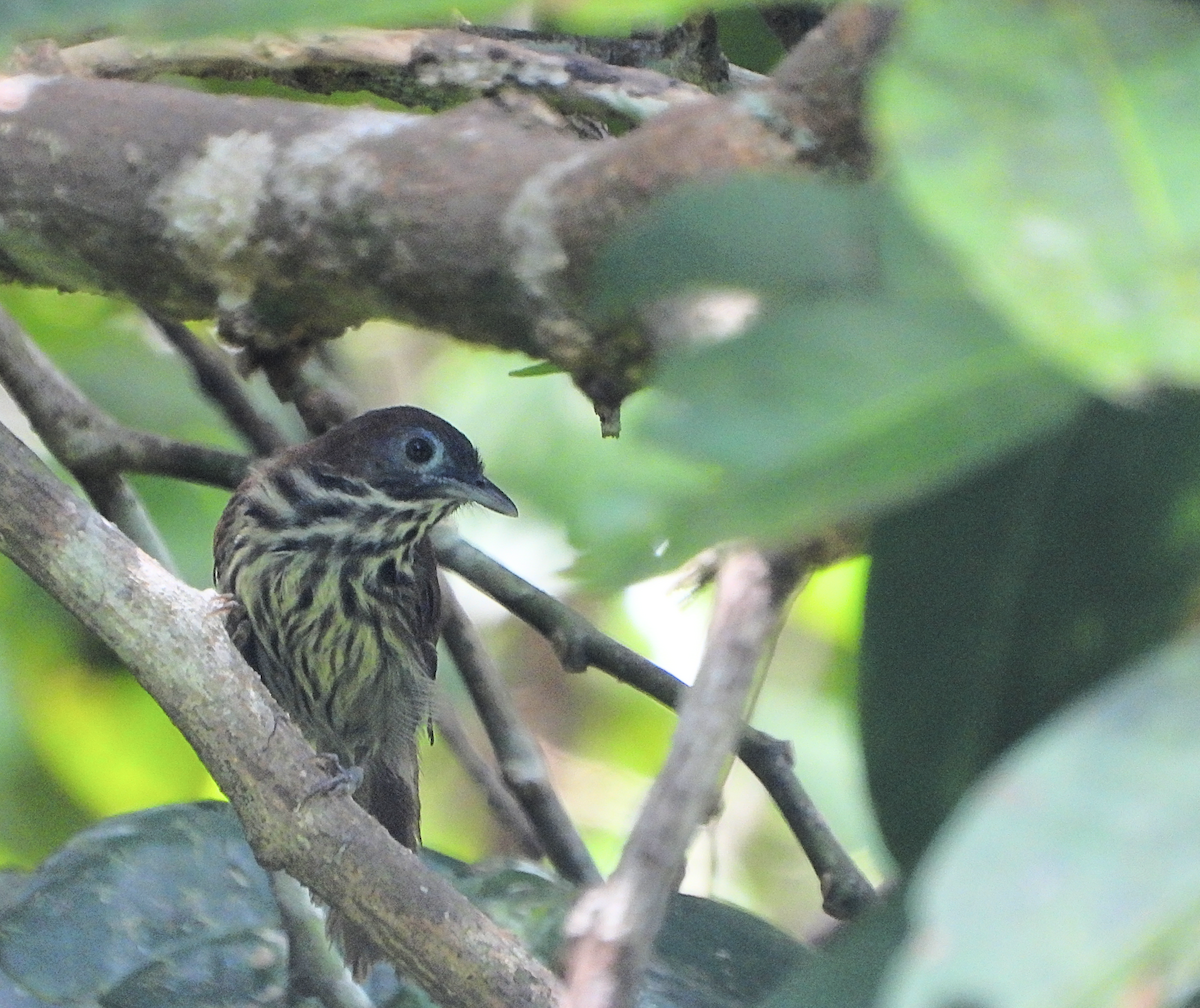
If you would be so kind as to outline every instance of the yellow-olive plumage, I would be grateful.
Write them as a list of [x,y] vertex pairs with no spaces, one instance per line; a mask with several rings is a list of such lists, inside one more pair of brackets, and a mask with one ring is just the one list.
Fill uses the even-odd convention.
[[[336,754],[343,767],[362,771],[354,797],[402,843],[415,850],[419,844],[417,730],[430,719],[430,690],[435,671],[440,601],[435,560],[427,534],[433,525],[466,501],[515,516],[515,505],[484,476],[477,452],[458,430],[434,415],[414,407],[396,407],[366,413],[305,444],[290,448],[258,465],[232,496],[213,537],[217,588],[234,599],[226,622],[233,641],[317,751]],[[361,970],[375,957],[372,947],[356,929],[335,921],[350,961]]]

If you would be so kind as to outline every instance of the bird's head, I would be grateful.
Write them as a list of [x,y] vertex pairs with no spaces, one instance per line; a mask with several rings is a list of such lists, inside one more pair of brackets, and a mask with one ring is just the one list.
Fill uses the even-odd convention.
[[483,467],[476,449],[460,431],[435,415],[417,407],[399,406],[371,411],[350,420],[299,448],[310,472],[318,479],[347,480],[347,491],[353,483],[364,484],[398,502],[428,502],[477,503],[499,513],[515,517],[518,511],[511,499],[483,475]]

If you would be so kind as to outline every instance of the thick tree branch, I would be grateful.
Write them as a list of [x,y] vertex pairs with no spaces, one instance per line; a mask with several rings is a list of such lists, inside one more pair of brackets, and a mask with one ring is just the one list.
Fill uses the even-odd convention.
[[58,481],[10,432],[0,427],[0,548],[119,655],[185,734],[237,810],[258,859],[267,867],[284,869],[365,929],[405,974],[420,983],[440,1005],[467,1008],[551,1007],[555,998],[555,979],[510,935],[496,927],[412,853],[399,846],[351,797],[336,790],[317,793],[328,771],[230,643],[213,594],[189,588],[171,576]]
[[[587,282],[595,253],[621,222],[655,197],[687,181],[739,170],[840,163],[861,172],[870,156],[858,120],[863,74],[886,34],[891,15],[877,8],[851,5],[834,13],[826,27],[809,35],[766,87],[726,97],[703,97],[671,108],[622,137],[596,142],[581,141],[558,114],[534,97],[507,92],[429,117],[210,95],[146,84],[28,75],[0,79],[0,272],[29,282],[123,294],[161,315],[176,318],[218,317],[221,334],[266,361],[297,352],[372,317],[392,317],[552,361],[567,370],[596,406],[606,433],[617,432],[619,402],[647,380],[654,350],[651,333],[596,322],[587,312]],[[469,36],[471,46],[503,45]]]
[[569,986],[565,1004],[571,1008],[631,1008],[669,901],[683,876],[687,849],[697,829],[717,809],[721,787],[793,592],[811,570],[801,551],[767,554],[744,548],[727,553],[717,574],[714,613],[697,679],[681,701],[670,753],[647,797],[617,867],[606,883],[584,894],[567,920],[566,931],[572,942],[567,971]]

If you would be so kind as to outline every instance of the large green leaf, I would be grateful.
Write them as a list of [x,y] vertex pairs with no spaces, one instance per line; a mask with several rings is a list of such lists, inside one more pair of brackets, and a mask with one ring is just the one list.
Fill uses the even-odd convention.
[[971,479],[877,523],[870,544],[872,560],[862,647],[860,711],[870,785],[885,838],[900,864],[910,868],[973,779],[1009,745],[1077,693],[1176,632],[1192,608],[1200,571],[1200,395],[1177,392],[1135,411],[1096,403],[1068,429]]
[[932,846],[913,879],[909,908],[912,936],[894,968],[881,1008],[931,1008],[969,1004],[1000,1008],[1086,1008],[1190,1003],[1200,984],[1200,740],[1200,639],[1193,635],[1155,656],[1066,712],[1019,746],[961,807]]
[[1167,0],[1048,0],[1042,4],[1016,0],[915,0],[906,7],[903,30],[878,81],[873,114],[905,193],[930,227],[946,241],[991,305],[1012,321],[1040,351],[1069,365],[1102,392],[1123,396],[1161,382],[1200,386],[1200,108],[1193,98],[1200,88],[1200,14],[1195,5]]
[[880,194],[864,185],[820,184],[791,175],[751,174],[715,183],[687,186],[655,205],[606,247],[596,267],[596,311],[607,314],[689,288],[723,285],[792,300],[857,293],[878,283],[878,243]]
[[775,988],[757,1004],[756,1008],[873,1008],[890,958],[900,946],[904,938],[906,925],[903,903],[899,893],[890,893],[887,898],[860,918],[843,925],[813,956],[805,958],[783,977]]
[[77,835],[38,869],[17,901],[0,911],[0,968],[23,987],[45,1000],[117,1006],[190,1006],[266,1002],[283,993],[287,970],[287,945],[267,876],[254,860],[235,816],[225,803],[208,802],[191,805],[166,806],[109,819]]
[[821,184],[798,178],[745,179],[673,195],[638,232],[619,240],[603,259],[600,304],[611,312],[678,292],[732,288],[750,291],[761,298],[762,313],[744,334],[717,344],[665,348],[644,423],[629,432],[710,474],[707,485],[697,484],[644,510],[638,523],[585,535],[584,571],[602,579],[632,578],[677,564],[715,541],[744,536],[780,538],[812,533],[831,521],[866,517],[914,497],[1067,420],[1082,399],[1077,389],[1020,344],[964,290],[955,273],[881,190]]

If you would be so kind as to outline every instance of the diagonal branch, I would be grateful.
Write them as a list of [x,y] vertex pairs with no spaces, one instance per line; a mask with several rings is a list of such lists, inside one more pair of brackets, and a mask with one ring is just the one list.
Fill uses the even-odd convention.
[[725,556],[717,575],[714,614],[697,679],[681,701],[670,753],[647,797],[615,871],[606,883],[584,894],[567,920],[566,931],[572,942],[568,958],[566,1008],[631,1008],[669,901],[683,875],[687,849],[698,828],[717,809],[721,787],[793,592],[811,570],[800,550],[767,554],[743,548]]
[[256,407],[245,386],[221,350],[204,342],[184,324],[173,319],[146,312],[150,319],[187,362],[200,389],[221,411],[233,429],[241,435],[258,456],[268,456],[286,447],[290,442],[285,433]]
[[[566,671],[581,671],[592,666],[602,670],[672,708],[678,708],[688,688],[671,674],[597,630],[589,621],[549,594],[541,591],[473,546],[452,534],[434,534],[439,563],[460,575],[539,632],[551,643]],[[826,913],[840,919],[851,918],[875,902],[875,891],[834,835],[793,773],[790,746],[753,728],[745,728],[737,753],[754,773],[780,809],[820,878]]]
[[524,727],[499,673],[449,584],[442,578],[442,634],[492,743],[506,783],[516,797],[535,828],[550,861],[563,878],[575,884],[592,884],[600,881],[600,875],[587,849],[550,784],[546,765],[536,741]]
[[456,709],[444,690],[438,690],[435,699],[435,722],[440,736],[447,745],[463,769],[481,790],[496,821],[516,843],[524,856],[536,862],[545,856],[545,851],[527,815],[510,790],[493,763],[489,761],[476,749]]
[[6,311],[0,308],[0,379],[51,452],[77,480],[99,509],[148,552],[170,568],[168,551],[135,492],[121,475],[125,471],[178,477],[220,486],[235,484],[245,473],[246,459],[233,453],[177,442],[155,435],[128,430],[95,406],[44,354]]
[[553,1008],[556,980],[513,937],[491,923],[448,884],[395,841],[348,795],[320,786],[328,777],[323,764],[230,643],[212,592],[199,592],[179,582],[67,489],[7,429],[0,427],[0,549],[113,649],[187,737],[237,811],[256,856],[264,866],[285,870],[368,932],[394,963],[446,1008]]

